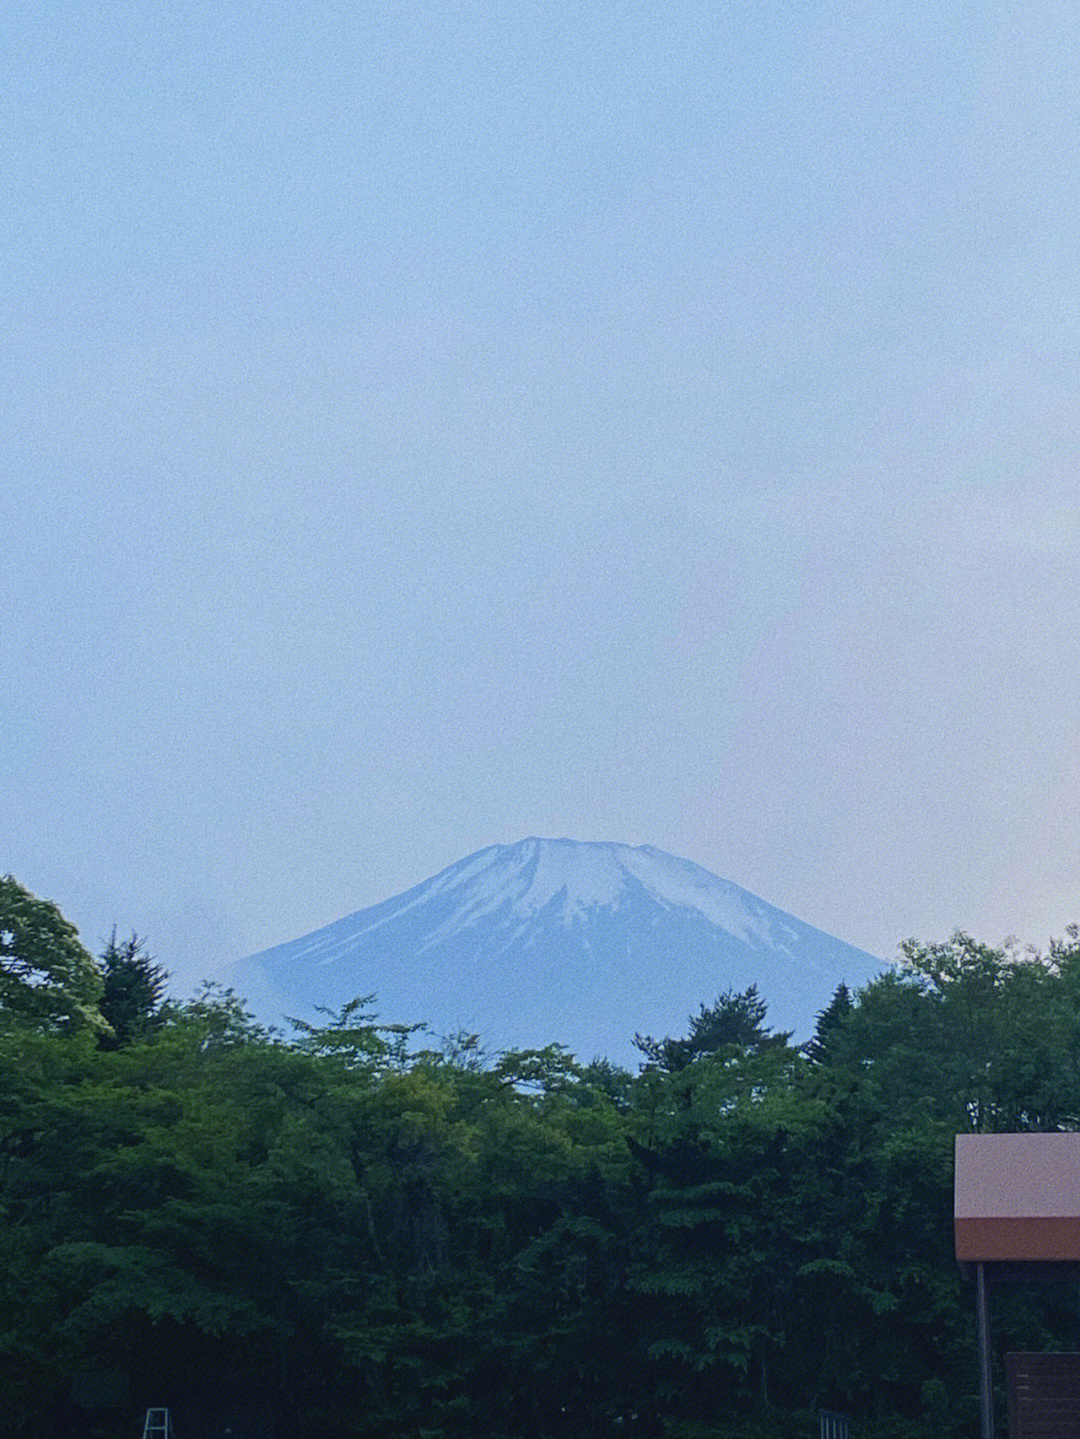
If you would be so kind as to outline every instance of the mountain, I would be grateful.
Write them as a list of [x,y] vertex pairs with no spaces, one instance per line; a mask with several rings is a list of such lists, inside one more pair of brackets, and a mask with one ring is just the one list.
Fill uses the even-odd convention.
[[649,846],[530,838],[513,845],[495,845],[477,852],[394,898],[228,966],[222,976],[265,1022],[280,1022],[282,1014],[312,1019],[318,1005],[337,1008],[356,995],[376,994],[375,1008],[383,1022],[426,1021],[434,1034],[475,1031],[489,1050],[561,1042],[584,1060],[600,1054],[630,1066],[640,1057],[631,1045],[635,1032],[683,1035],[689,1014],[730,987],[740,991],[755,982],[769,1007],[768,1022],[805,1040],[839,982],[861,985],[885,966],[872,956],[802,922],[699,866]]

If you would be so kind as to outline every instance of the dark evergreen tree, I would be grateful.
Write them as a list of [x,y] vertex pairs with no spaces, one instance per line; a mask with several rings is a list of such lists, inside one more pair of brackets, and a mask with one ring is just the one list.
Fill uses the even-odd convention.
[[847,985],[840,982],[828,1006],[818,1014],[813,1038],[804,1045],[803,1052],[814,1063],[826,1063],[835,1056],[837,1038],[853,1009],[852,997]]
[[697,1014],[689,1018],[689,1035],[684,1038],[657,1039],[639,1034],[635,1036],[635,1045],[645,1056],[648,1063],[667,1073],[677,1073],[699,1058],[728,1050],[758,1053],[769,1046],[785,1045],[790,1038],[790,1032],[772,1032],[765,1024],[767,1004],[760,996],[755,983],[743,991],[726,990],[709,1006],[702,1003]]
[[167,988],[168,974],[146,951],[145,942],[133,932],[126,940],[118,942],[115,926],[100,960],[103,987],[100,1005],[101,1012],[112,1033],[103,1033],[99,1041],[105,1048],[118,1048],[144,1036],[162,1020],[161,1008]]

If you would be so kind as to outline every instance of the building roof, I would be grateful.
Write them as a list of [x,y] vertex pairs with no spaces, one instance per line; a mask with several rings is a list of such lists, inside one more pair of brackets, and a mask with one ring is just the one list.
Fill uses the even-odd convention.
[[963,1135],[956,1138],[954,1221],[957,1259],[966,1262],[1080,1261],[1080,1133]]

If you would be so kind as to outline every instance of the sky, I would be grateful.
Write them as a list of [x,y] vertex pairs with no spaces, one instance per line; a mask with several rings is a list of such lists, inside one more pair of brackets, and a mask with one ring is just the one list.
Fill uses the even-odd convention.
[[538,835],[652,844],[693,860],[822,929],[889,959],[907,935],[1046,941],[1080,916],[1080,21],[1073,0],[802,0],[797,4],[516,0],[218,4],[12,0],[0,43],[0,868],[60,906],[95,950],[114,926],[139,932],[182,984],[402,890],[482,846]]

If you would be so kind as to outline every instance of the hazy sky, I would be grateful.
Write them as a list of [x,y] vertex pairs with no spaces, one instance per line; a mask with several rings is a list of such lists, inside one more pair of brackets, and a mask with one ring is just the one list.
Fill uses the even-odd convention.
[[392,3],[17,2],[5,6],[0,77],[3,354],[0,372],[0,868],[59,903],[95,949],[114,922],[148,935],[154,952],[186,979],[388,896],[481,846],[534,834],[651,843],[698,862],[812,923],[887,957],[902,936],[942,937],[955,927],[1042,943],[1080,915],[1080,22],[1075,1],[938,0]]

